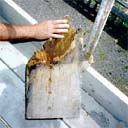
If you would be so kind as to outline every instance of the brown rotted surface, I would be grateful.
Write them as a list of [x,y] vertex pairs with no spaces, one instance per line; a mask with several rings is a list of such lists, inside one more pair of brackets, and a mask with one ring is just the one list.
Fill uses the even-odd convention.
[[64,37],[63,39],[54,39],[46,41],[43,46],[45,48],[40,50],[35,51],[33,55],[28,62],[27,65],[28,70],[30,70],[32,66],[36,65],[37,64],[46,64],[50,65],[55,63],[53,62],[57,62],[62,60],[72,49],[71,45],[75,35],[75,31],[73,27],[72,27],[70,22],[70,18],[69,16],[65,16],[67,17],[63,17],[68,20],[68,22],[70,25],[68,32],[69,33],[63,33]]

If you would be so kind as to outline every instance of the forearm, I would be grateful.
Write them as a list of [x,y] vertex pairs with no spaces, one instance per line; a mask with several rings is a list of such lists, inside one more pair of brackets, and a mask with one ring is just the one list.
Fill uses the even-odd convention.
[[7,40],[22,39],[29,39],[34,37],[34,29],[32,25],[30,26],[18,26],[14,25],[4,24],[0,23],[0,40],[3,41]]
[[68,25],[67,20],[51,20],[47,21],[43,21],[34,25],[27,25],[19,26],[15,25],[5,24],[0,23],[0,40],[3,41],[19,39],[32,39],[32,38],[40,40],[45,39],[52,38],[50,37],[55,38],[64,38],[63,33],[68,32],[69,24]]

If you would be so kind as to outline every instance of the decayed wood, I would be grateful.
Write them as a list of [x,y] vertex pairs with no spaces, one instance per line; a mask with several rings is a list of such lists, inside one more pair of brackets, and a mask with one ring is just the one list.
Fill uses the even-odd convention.
[[88,48],[86,53],[85,54],[87,60],[89,60],[90,57],[93,53],[97,45],[98,41],[100,37],[106,22],[110,12],[113,6],[115,0],[102,0],[101,5],[99,10],[94,24],[90,35],[89,37],[88,44]]
[[80,116],[80,87],[78,63],[79,58],[79,48],[78,44],[80,44],[80,35],[78,32],[74,38],[73,42],[72,43],[77,46],[76,47],[72,52],[67,55],[65,59],[62,60],[62,61],[50,68],[49,65],[43,64],[39,65],[38,64],[36,68],[31,70],[30,77],[26,75],[26,118],[31,119],[36,118],[34,119],[43,118],[57,118],[76,117]]
[[29,87],[27,95],[27,108],[26,115],[28,119],[37,118],[59,118],[74,117],[79,116],[80,102],[80,98],[79,75],[76,64],[61,64],[59,65],[53,67],[55,68],[51,69],[50,70],[48,66],[42,66],[37,69],[34,71],[32,71],[31,77],[29,81]]
[[[77,32],[77,34],[75,34],[75,32],[74,28],[70,25],[70,29],[69,27],[68,33],[64,33],[64,38],[62,39],[53,39],[50,41],[46,41],[46,43],[42,46],[45,48],[34,52],[34,54],[30,59],[26,67],[26,118],[31,119],[36,118],[34,119],[43,118],[57,118],[76,117],[80,115],[80,87],[78,66],[79,54],[79,46],[81,42],[81,37],[83,38],[82,30]],[[70,21],[70,17],[66,15],[65,19],[67,19],[69,24],[71,24]],[[56,65],[55,62],[59,62]]]

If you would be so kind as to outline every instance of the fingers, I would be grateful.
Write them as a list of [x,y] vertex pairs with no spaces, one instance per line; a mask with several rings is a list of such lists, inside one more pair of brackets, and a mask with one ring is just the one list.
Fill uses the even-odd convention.
[[64,19],[60,19],[62,20],[53,20],[53,23],[56,24],[66,24],[68,21]]
[[63,19],[59,20],[51,20],[47,21],[47,25],[46,28],[47,26],[46,33],[48,33],[48,39],[49,37],[56,38],[64,38],[64,35],[60,34],[63,33],[67,33],[68,32],[68,28],[70,27],[67,20]]
[[53,23],[53,30],[52,37],[55,38],[64,38],[64,36],[58,33],[67,33],[68,32],[69,24],[67,22],[69,21],[65,20],[55,20],[51,23]]
[[53,20],[54,29],[55,28],[69,28],[69,24],[67,22],[69,21],[65,20]]
[[55,38],[64,38],[64,35],[56,34],[52,34],[52,37]]
[[55,28],[54,33],[67,33],[68,31],[68,29],[56,29]]
[[56,23],[55,28],[61,28],[59,29],[63,28],[67,28],[68,29],[69,28],[69,24],[57,24]]
[[58,34],[60,33],[64,33],[68,32],[68,29],[55,29],[52,35],[53,38],[64,38],[64,35]]

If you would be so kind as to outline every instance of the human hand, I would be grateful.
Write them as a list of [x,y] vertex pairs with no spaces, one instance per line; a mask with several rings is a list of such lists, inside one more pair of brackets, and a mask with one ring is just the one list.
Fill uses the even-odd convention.
[[61,38],[65,37],[61,34],[64,33],[68,32],[69,24],[68,25],[67,20],[63,19],[59,20],[51,20],[43,21],[37,24],[33,25],[34,38],[37,39],[41,40],[41,39],[56,38]]

